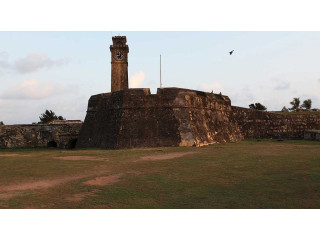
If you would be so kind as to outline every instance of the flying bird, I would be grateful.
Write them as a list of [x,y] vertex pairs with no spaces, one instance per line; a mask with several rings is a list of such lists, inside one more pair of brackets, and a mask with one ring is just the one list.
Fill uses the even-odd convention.
[[234,51],[233,49],[231,52],[228,53],[231,55],[232,55]]

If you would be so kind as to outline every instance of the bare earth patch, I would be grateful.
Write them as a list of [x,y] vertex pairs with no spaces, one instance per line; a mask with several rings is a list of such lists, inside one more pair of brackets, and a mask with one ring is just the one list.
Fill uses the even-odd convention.
[[100,157],[88,156],[63,156],[61,157],[54,157],[55,159],[66,160],[74,161],[78,160],[82,160],[97,161],[106,161],[109,159],[107,158]]
[[15,191],[21,191],[37,189],[48,188],[56,186],[67,182],[79,180],[83,178],[86,178],[95,176],[98,174],[103,174],[109,172],[109,170],[105,169],[102,169],[94,171],[85,174],[74,176],[64,177],[51,180],[45,180],[35,181],[24,183],[20,183],[2,186],[0,186],[0,199],[7,199],[15,196],[19,193]]
[[9,192],[10,193],[0,193],[0,200],[5,200],[15,196],[17,194],[13,193]]
[[48,188],[57,185],[67,182],[80,179],[86,177],[85,175],[81,175],[81,176],[68,177],[51,180],[43,180],[26,183],[16,184],[4,186],[0,186],[0,190],[1,192],[14,191],[20,191],[33,189]]
[[131,171],[128,171],[125,173],[130,174],[138,175],[142,174],[142,172],[133,170],[129,170]]
[[95,193],[99,192],[96,189],[95,191],[82,193],[74,194],[70,196],[66,197],[66,200],[70,202],[77,202],[82,200],[87,197],[91,196],[95,196]]
[[8,157],[13,156],[18,156],[25,157],[23,156],[28,156],[30,155],[21,154],[17,154],[13,153],[15,154],[0,154],[0,157],[6,157],[10,156]]
[[119,174],[117,174],[108,176],[100,177],[96,177],[95,179],[89,180],[85,182],[84,183],[84,184],[89,185],[100,186],[104,186],[111,185],[121,180],[119,179],[124,175],[121,173]]
[[179,152],[177,153],[172,153],[157,155],[150,155],[141,157],[138,161],[146,161],[151,160],[149,161],[158,160],[166,160],[170,159],[179,158],[187,155],[194,154],[196,153],[194,152]]

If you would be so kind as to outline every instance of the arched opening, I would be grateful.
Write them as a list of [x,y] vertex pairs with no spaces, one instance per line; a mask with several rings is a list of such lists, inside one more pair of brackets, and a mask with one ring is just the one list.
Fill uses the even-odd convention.
[[74,149],[76,145],[77,141],[77,139],[70,139],[67,144],[66,147],[66,149]]
[[47,143],[47,147],[50,148],[56,148],[57,147],[57,143],[54,141],[50,141]]

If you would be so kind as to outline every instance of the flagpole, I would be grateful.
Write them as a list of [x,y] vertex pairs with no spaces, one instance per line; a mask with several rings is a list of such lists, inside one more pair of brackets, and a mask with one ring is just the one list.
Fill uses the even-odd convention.
[[161,53],[160,55],[160,88],[162,88],[162,82],[161,69]]

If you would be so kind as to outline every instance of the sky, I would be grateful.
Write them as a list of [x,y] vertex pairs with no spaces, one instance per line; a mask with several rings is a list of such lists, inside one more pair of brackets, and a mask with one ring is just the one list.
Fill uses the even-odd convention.
[[[111,57],[109,46],[112,42],[112,35],[127,35],[129,50],[129,88],[150,88],[152,93],[156,93],[159,84],[159,58],[162,54],[162,77],[163,87],[177,87],[219,93],[229,96],[233,106],[248,107],[249,104],[259,102],[266,106],[269,111],[280,111],[283,106],[290,107],[290,101],[297,96],[302,100],[311,99],[313,108],[320,108],[320,32],[259,32],[255,31],[245,32],[210,31],[204,32],[140,32],[136,31],[126,32],[95,31],[81,32],[72,31],[52,32],[1,32],[0,33],[0,120],[7,124],[27,124],[39,121],[39,117],[47,108],[68,119],[77,119],[84,120],[88,101],[91,95],[110,92],[111,82]],[[228,55],[230,50],[234,50],[233,55]]]

